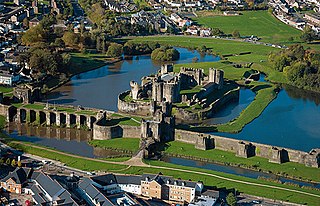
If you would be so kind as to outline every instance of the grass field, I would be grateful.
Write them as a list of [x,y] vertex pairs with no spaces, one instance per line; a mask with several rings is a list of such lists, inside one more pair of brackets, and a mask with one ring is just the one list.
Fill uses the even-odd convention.
[[218,163],[226,164],[239,165],[246,168],[253,168],[267,172],[271,171],[274,174],[288,175],[297,179],[301,178],[301,179],[309,181],[310,180],[320,182],[320,176],[319,169],[317,168],[306,167],[305,165],[291,162],[289,162],[279,165],[281,164],[272,163],[268,162],[268,159],[255,156],[250,158],[244,158],[238,157],[233,153],[216,149],[209,150],[205,151],[196,149],[193,144],[189,144],[176,141],[170,142],[166,145],[165,153],[175,156],[176,155],[182,155],[186,157],[193,157],[204,158],[212,161]]
[[110,149],[114,149],[127,150],[134,153],[134,152],[138,151],[139,147],[140,138],[114,138],[116,139],[104,140],[92,140],[88,143],[91,145],[95,147],[105,148]]
[[[147,173],[156,174],[160,172],[163,174],[187,180],[191,179],[195,181],[203,181],[204,184],[208,186],[213,186],[219,188],[225,188],[229,189],[236,188],[238,192],[242,192],[253,195],[286,201],[296,202],[296,203],[312,205],[318,205],[319,199],[318,197],[293,192],[270,188],[251,185],[244,183],[240,183],[224,179],[217,178],[209,175],[211,174],[243,181],[268,185],[297,190],[313,194],[320,195],[319,191],[304,189],[287,185],[283,185],[263,180],[257,180],[224,173],[201,169],[176,165],[157,161],[147,161],[148,164],[156,166],[155,168],[143,167],[120,165],[96,161],[94,160],[89,161],[81,157],[71,157],[67,154],[58,154],[58,153],[49,151],[45,148],[41,149],[33,147],[31,143],[27,146],[17,143],[11,143],[10,145],[20,149],[26,152],[51,159],[60,161],[68,166],[88,171],[104,171],[131,174],[140,174]],[[185,171],[176,171],[174,168],[182,169]],[[206,173],[206,175],[195,173],[200,172]],[[156,168],[159,166],[164,168]]]
[[212,28],[218,28],[227,34],[231,34],[234,30],[238,30],[242,36],[249,36],[254,35],[263,39],[260,41],[271,43],[279,43],[283,44],[292,43],[292,41],[288,41],[289,37],[293,37],[295,40],[299,41],[299,36],[301,35],[301,31],[283,23],[277,19],[271,14],[266,11],[242,11],[241,14],[243,15],[235,16],[201,16],[194,19],[198,24],[206,26]]
[[92,70],[92,69],[96,69],[105,65],[106,65],[106,56],[102,54],[91,54],[75,53],[71,53],[71,63],[69,72],[72,74],[75,74]]

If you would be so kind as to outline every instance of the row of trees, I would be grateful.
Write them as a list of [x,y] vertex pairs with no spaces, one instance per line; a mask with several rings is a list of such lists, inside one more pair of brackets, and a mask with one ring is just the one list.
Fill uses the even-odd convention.
[[284,73],[289,83],[300,88],[317,91],[320,91],[320,52],[313,50],[309,49],[305,50],[302,45],[295,45],[290,47],[286,50],[282,50],[277,53],[271,53],[269,56],[269,61],[274,69]]
[[14,159],[11,160],[10,158],[4,159],[6,158],[0,158],[0,165],[4,164],[8,165],[12,165],[10,166],[15,167],[17,166],[20,167],[22,166],[21,161],[17,161]]
[[180,58],[180,54],[179,51],[171,47],[167,47],[163,46],[161,47],[156,49],[152,51],[151,55],[151,59],[153,60],[162,61],[174,61],[179,59]]

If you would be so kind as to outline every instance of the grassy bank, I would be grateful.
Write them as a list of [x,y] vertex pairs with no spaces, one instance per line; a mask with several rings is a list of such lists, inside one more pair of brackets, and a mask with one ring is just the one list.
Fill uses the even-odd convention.
[[241,131],[244,127],[247,124],[251,122],[256,118],[260,116],[260,115],[264,110],[276,97],[277,96],[275,91],[276,87],[273,85],[257,82],[255,82],[250,84],[251,88],[256,94],[255,98],[249,106],[243,110],[237,118],[225,124],[218,125],[217,128],[218,131],[223,132],[235,133]]
[[263,58],[271,51],[275,51],[280,50],[272,47],[271,47],[243,42],[237,41],[233,41],[221,39],[205,38],[201,37],[187,36],[149,36],[145,37],[138,37],[131,40],[131,41],[136,42],[157,42],[163,45],[174,46],[188,48],[201,48],[204,44],[208,49],[212,49],[216,54],[222,55],[241,54],[239,53],[250,52],[252,54],[260,56]]
[[288,25],[283,23],[277,19],[271,14],[267,11],[241,11],[242,15],[236,16],[209,16],[203,15],[197,18],[192,19],[199,24],[207,27],[214,28],[218,28],[227,34],[231,34],[234,30],[238,30],[242,36],[249,36],[254,35],[260,37],[265,42],[286,44],[293,42],[288,40],[291,37],[296,40],[298,40],[302,32]]
[[[162,174],[169,175],[183,179],[191,179],[196,181],[199,180],[203,181],[205,185],[213,186],[219,188],[225,188],[229,189],[234,188],[239,192],[245,192],[243,193],[264,197],[291,202],[294,202],[300,204],[314,205],[318,205],[320,198],[318,197],[311,197],[306,195],[300,194],[292,194],[292,192],[286,191],[280,191],[276,189],[265,188],[265,187],[254,186],[247,184],[237,183],[226,180],[217,179],[210,176],[205,175],[193,174],[192,171],[197,171],[204,172],[210,174],[222,175],[228,178],[235,178],[238,180],[248,180],[248,178],[231,175],[208,170],[201,169],[197,169],[190,167],[186,167],[158,161],[149,161],[148,163],[151,165],[181,169],[191,172],[181,172],[173,171],[161,170]],[[268,185],[279,186],[278,184],[265,181],[259,180],[250,179],[250,182],[264,184]],[[299,188],[301,189],[296,188],[296,189],[315,194],[319,194],[319,191],[315,191]],[[287,185],[281,185],[280,187],[291,188],[295,188]],[[129,171],[137,172],[135,168],[130,168]]]
[[104,140],[93,140],[89,141],[89,144],[95,147],[105,148],[110,149],[123,150],[127,150],[134,153],[135,152],[137,152],[139,148],[139,144],[140,140],[139,138],[114,138],[116,139]]
[[215,149],[205,151],[201,150],[195,149],[193,144],[189,144],[176,141],[173,141],[166,144],[165,153],[170,156],[184,156],[188,158],[193,158],[193,157],[206,159],[213,162],[224,164],[230,164],[236,166],[258,170],[261,170],[265,172],[271,172],[279,175],[292,177],[297,179],[301,179],[307,181],[313,181],[320,182],[320,174],[318,168],[307,167],[302,164],[291,162],[281,164],[271,163],[265,158],[254,156],[256,157],[246,158],[237,157],[234,153]]
[[[113,164],[92,159],[90,160],[80,157],[71,157],[67,154],[62,155],[55,152],[48,151],[47,149],[39,149],[34,147],[30,144],[27,146],[17,143],[11,143],[10,145],[23,150],[26,152],[51,159],[58,160],[68,166],[88,171],[105,171],[132,174],[153,173],[155,174],[160,172],[166,175],[172,176],[176,178],[189,179],[196,181],[200,180],[204,182],[205,185],[228,189],[235,188],[240,192],[275,199],[294,202],[302,204],[315,205],[319,202],[319,197],[316,197],[291,191],[280,190],[275,188],[270,188],[263,186],[250,185],[245,182],[256,183],[284,188],[292,189],[309,193],[320,195],[320,191],[308,190],[287,185],[283,185],[262,180],[256,180],[212,171],[180,166],[157,161],[147,162],[153,167],[138,167],[134,166],[128,167],[124,165]],[[225,179],[222,179],[213,175],[219,175]],[[244,182],[235,182],[237,181],[246,181]],[[203,174],[198,173],[203,171]]]
[[[126,168],[127,167],[123,165],[107,164],[108,163],[101,164],[100,162],[94,161],[89,161],[85,159],[81,158],[76,158],[69,156],[65,154],[61,154],[54,152],[48,151],[46,148],[40,149],[33,147],[32,148],[32,143],[28,143],[24,142],[23,144],[15,143],[8,143],[8,145],[14,148],[19,149],[27,153],[33,154],[42,157],[58,161],[67,165],[68,166],[79,169],[87,171],[111,171],[109,172],[115,171]],[[30,146],[25,146],[28,145]]]

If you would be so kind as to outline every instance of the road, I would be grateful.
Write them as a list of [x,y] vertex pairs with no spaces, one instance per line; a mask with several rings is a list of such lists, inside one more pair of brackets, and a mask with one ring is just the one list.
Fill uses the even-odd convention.
[[[176,171],[186,173],[198,174],[199,175],[213,177],[222,180],[238,183],[242,184],[255,186],[264,188],[268,188],[275,189],[281,191],[287,191],[314,197],[320,198],[320,195],[310,193],[293,189],[283,188],[281,187],[264,184],[256,183],[230,178],[225,177],[218,175],[202,172],[175,168],[160,166],[156,166],[145,164],[140,157],[141,157],[141,153],[139,151],[138,155],[127,161],[123,162],[118,162],[110,161],[99,159],[97,159],[70,154],[59,151],[53,150],[54,149],[45,148],[46,149],[45,150],[63,155],[75,158],[79,158],[90,161],[94,161],[103,163],[121,165],[127,165],[128,167],[135,166],[150,168],[167,170],[172,171]],[[12,142],[15,143],[20,144],[22,145],[39,149],[44,149],[43,147],[27,144],[22,142],[14,141]],[[60,166],[64,167],[63,165]],[[68,168],[69,170],[69,167],[65,167]]]

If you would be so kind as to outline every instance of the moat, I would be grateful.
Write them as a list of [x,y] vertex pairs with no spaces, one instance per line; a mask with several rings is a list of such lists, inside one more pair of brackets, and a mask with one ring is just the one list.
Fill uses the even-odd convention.
[[[320,147],[320,129],[319,125],[320,119],[320,95],[316,93],[302,91],[298,89],[290,87],[285,87],[280,92],[277,97],[265,110],[260,117],[249,124],[238,134],[228,134],[223,133],[219,135],[280,146],[306,151],[315,148]],[[59,104],[68,104],[99,108],[110,110],[117,110],[117,98],[118,94],[130,88],[128,82],[132,80],[140,82],[141,77],[155,72],[159,69],[161,64],[151,60],[150,56],[146,55],[144,56],[135,56],[126,60],[75,76],[69,83],[53,91],[48,97],[48,102]],[[233,103],[227,106],[218,113],[215,118],[207,122],[217,124],[227,122],[238,116],[245,107],[249,105],[254,98],[254,93],[247,89],[241,89],[239,103]],[[180,60],[176,61],[175,64],[192,62],[193,57],[197,57],[199,62],[219,61],[218,57],[208,55],[202,56],[197,52],[193,52],[183,48],[178,48],[181,54]],[[264,76],[259,80],[264,82]]]

